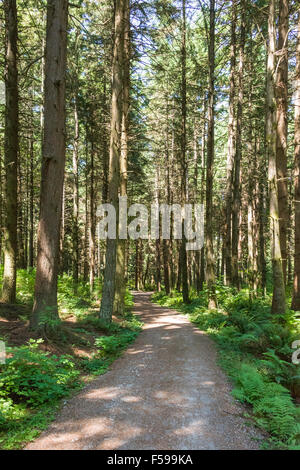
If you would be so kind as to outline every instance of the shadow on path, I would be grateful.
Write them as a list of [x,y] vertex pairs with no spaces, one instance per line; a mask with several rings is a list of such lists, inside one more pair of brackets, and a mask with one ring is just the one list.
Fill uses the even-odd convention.
[[137,339],[112,366],[106,374],[94,380],[77,395],[68,401],[50,427],[34,442],[28,445],[26,449],[72,449],[76,450],[95,449],[153,450],[234,449],[258,449],[257,439],[262,437],[256,430],[246,425],[242,415],[244,408],[233,400],[230,394],[230,387],[223,373],[216,364],[216,353],[214,345],[207,335],[192,325],[185,316],[168,309],[152,304],[149,299],[150,293],[134,292],[134,313],[144,321],[144,329]]

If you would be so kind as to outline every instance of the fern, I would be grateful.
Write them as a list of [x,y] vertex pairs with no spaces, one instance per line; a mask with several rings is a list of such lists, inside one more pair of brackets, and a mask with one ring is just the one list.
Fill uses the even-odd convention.
[[257,423],[262,427],[282,441],[287,442],[293,439],[296,441],[299,433],[299,425],[297,421],[297,409],[292,400],[288,390],[278,383],[269,382],[259,373],[255,367],[248,364],[242,364],[238,375],[235,377],[236,387],[233,392],[235,398],[243,402],[247,402],[253,406],[254,415]]

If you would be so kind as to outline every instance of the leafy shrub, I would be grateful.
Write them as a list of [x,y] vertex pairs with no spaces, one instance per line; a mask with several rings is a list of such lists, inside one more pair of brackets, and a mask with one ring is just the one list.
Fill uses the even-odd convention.
[[89,359],[84,359],[82,362],[82,366],[83,370],[96,376],[104,374],[107,370],[112,361],[106,359],[94,357],[95,358]]
[[4,399],[5,398],[0,398],[0,429],[7,429],[9,425],[10,422],[13,421],[18,420],[22,418],[26,415],[26,410],[23,405],[13,403],[13,401],[12,400],[8,398]]
[[66,356],[57,357],[38,350],[38,345],[40,341],[35,341],[31,340],[29,345],[16,348],[7,348],[8,355],[11,355],[0,369],[0,397],[7,399],[11,398],[16,402],[25,402],[34,407],[38,406],[46,402],[58,399],[68,394],[70,389],[78,386],[77,378],[79,373],[75,368],[75,366],[70,357]]
[[259,373],[256,368],[248,364],[243,364],[238,372],[234,377],[234,381],[237,387],[233,390],[233,394],[238,400],[250,403],[253,407],[257,423],[263,427],[273,435],[283,441],[297,440],[299,431],[299,425],[297,421],[298,412],[296,407],[293,403],[290,395],[287,389],[281,385],[273,382],[270,382]]
[[119,335],[113,335],[105,337],[105,336],[97,338],[95,341],[96,346],[101,350],[99,351],[104,351],[104,353],[113,355],[117,354],[136,338],[137,332],[130,331],[126,331]]

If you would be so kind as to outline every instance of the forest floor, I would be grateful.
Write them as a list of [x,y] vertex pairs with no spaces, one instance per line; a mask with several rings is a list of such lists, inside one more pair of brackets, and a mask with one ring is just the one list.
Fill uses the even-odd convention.
[[143,331],[136,340],[114,364],[106,374],[95,379],[78,394],[66,402],[55,420],[45,432],[34,442],[29,444],[26,449],[78,450],[93,449],[103,450],[184,449],[258,449],[263,436],[244,416],[246,408],[234,400],[230,394],[231,388],[225,375],[216,364],[217,356],[215,345],[207,335],[191,324],[185,316],[174,311],[151,303],[150,293],[134,293],[135,303],[133,313],[139,316],[144,323]]

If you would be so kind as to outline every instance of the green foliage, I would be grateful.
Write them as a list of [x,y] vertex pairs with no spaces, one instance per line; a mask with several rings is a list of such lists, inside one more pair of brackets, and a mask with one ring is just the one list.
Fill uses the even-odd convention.
[[[58,302],[60,310],[64,310],[66,313],[70,312],[74,314],[79,313],[83,310],[90,306],[92,301],[92,296],[90,292],[89,282],[80,281],[75,287],[72,276],[66,274],[62,274],[64,275],[59,276],[58,283]],[[74,292],[76,287],[76,293]]]
[[33,303],[33,297],[35,278],[35,269],[24,270],[26,269],[19,269],[17,273],[17,299],[20,303],[31,304]]
[[257,423],[280,441],[295,445],[299,437],[300,430],[298,418],[299,418],[299,413],[292,400],[288,390],[281,385],[273,382],[269,382],[254,366],[247,364],[242,364],[240,370],[235,374],[234,379],[236,387],[233,391],[233,395],[241,401],[247,402],[253,406],[254,415]]
[[89,325],[93,325],[95,328],[105,332],[106,336],[101,336],[95,339],[95,344],[98,349],[96,354],[91,359],[83,361],[82,366],[84,370],[94,375],[100,375],[106,372],[110,364],[121,354],[123,350],[127,348],[129,344],[135,340],[142,327],[142,323],[133,314],[127,314],[120,323],[113,322],[109,323],[105,323],[97,317],[90,315],[84,320],[83,318],[80,322]]
[[[40,431],[46,428],[49,422],[53,419],[61,399],[84,385],[80,377],[83,372],[91,377],[104,374],[112,363],[136,337],[141,329],[142,324],[135,316],[130,313],[130,309],[133,304],[132,295],[127,291],[125,300],[126,312],[120,321],[105,324],[99,319],[98,310],[88,309],[93,304],[88,285],[80,282],[77,287],[77,292],[75,296],[73,282],[70,276],[62,275],[59,280],[59,298],[60,312],[71,313],[76,317],[78,327],[68,329],[60,319],[53,318],[50,311],[46,309],[41,321],[41,327],[46,329],[47,339],[55,337],[55,344],[66,346],[66,340],[94,347],[94,355],[90,358],[66,355],[58,356],[42,351],[40,347],[43,340],[30,340],[29,344],[11,348],[6,348],[8,356],[6,364],[0,365],[0,449],[18,449],[25,443],[36,438]],[[19,300],[29,302],[32,297],[34,281],[34,271],[18,271]],[[100,286],[95,287],[100,291]]]
[[57,356],[51,356],[47,353],[39,350],[38,346],[41,341],[37,341],[31,340],[28,346],[23,346],[16,348],[7,348],[8,355],[11,355],[0,369],[0,397],[5,398],[13,398],[18,402],[25,402],[31,406],[35,407],[50,401],[54,401],[68,394],[69,390],[78,386],[78,377],[79,373],[75,368],[74,362],[67,356],[55,357]]
[[93,357],[92,359],[84,359],[82,362],[81,366],[83,370],[95,376],[102,375],[107,372],[108,369],[113,360],[106,358]]
[[[46,429],[50,421],[55,418],[55,413],[60,403],[58,402],[42,405],[41,407],[31,410],[24,406],[13,404],[8,414],[4,410],[5,418],[4,424],[0,422],[0,448],[7,450],[15,450],[21,448],[25,442],[32,441],[39,435],[42,430]],[[0,410],[2,410],[1,403],[0,404]]]
[[96,346],[99,348],[100,352],[104,352],[106,354],[116,355],[120,353],[124,349],[136,338],[138,332],[132,331],[126,331],[121,334],[117,335],[105,336],[98,338],[95,341]]
[[220,363],[235,385],[233,393],[236,398],[243,402],[249,403],[253,408],[253,415],[256,423],[270,433],[273,446],[283,448],[300,448],[300,441],[299,426],[300,420],[299,409],[293,402],[290,391],[300,390],[299,384],[300,376],[299,366],[291,363],[292,350],[291,346],[294,339],[299,339],[300,331],[300,323],[294,312],[288,312],[284,318],[271,315],[270,310],[270,298],[258,298],[250,300],[248,290],[236,291],[219,283],[217,286],[219,309],[212,311],[207,310],[207,297],[205,288],[198,298],[194,293],[191,303],[187,306],[183,304],[181,293],[173,292],[168,298],[163,292],[153,294],[152,300],[162,305],[178,309],[182,312],[188,314],[191,321],[201,329],[208,332],[218,344],[220,355]]
[[9,428],[9,424],[14,421],[18,420],[26,416],[26,408],[24,405],[18,404],[13,403],[12,399],[8,398],[0,398],[0,428],[5,430]]

